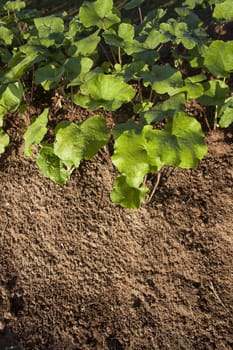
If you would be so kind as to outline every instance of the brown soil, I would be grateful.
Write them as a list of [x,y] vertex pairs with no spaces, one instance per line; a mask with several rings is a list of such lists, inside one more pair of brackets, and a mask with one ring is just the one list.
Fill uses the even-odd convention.
[[100,350],[209,349],[230,350],[233,346],[233,282],[232,273],[233,241],[232,216],[233,207],[232,192],[232,134],[215,131],[208,136],[209,152],[197,170],[165,169],[159,187],[151,203],[136,211],[118,208],[108,200],[115,173],[103,155],[99,155],[76,171],[67,185],[60,187],[40,176],[34,161],[24,158],[11,149],[7,157],[2,158],[0,168],[1,197],[0,218],[0,350]]

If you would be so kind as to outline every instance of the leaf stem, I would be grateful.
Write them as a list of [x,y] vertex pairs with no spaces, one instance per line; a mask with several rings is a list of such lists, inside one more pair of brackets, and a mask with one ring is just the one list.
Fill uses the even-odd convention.
[[121,52],[121,48],[119,46],[118,49],[118,60],[120,65],[122,66]]
[[141,7],[138,7],[138,11],[139,15],[140,24],[142,24],[143,20],[142,14]]
[[152,191],[147,202],[148,203],[150,203],[158,187],[160,181],[161,175],[161,174],[159,171],[157,174],[157,178]]

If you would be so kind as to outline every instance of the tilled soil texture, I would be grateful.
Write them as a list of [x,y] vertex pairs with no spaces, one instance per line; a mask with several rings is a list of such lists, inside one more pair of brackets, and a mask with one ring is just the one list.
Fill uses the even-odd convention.
[[233,209],[232,190],[232,134],[214,131],[208,136],[209,152],[197,170],[167,169],[163,171],[159,186],[152,201],[137,211],[123,209],[111,203],[109,196],[113,183],[115,170],[110,166],[102,153],[76,171],[67,185],[60,187],[40,175],[33,160],[24,158],[12,150],[1,160],[0,171],[1,204],[0,213],[0,350],[100,350],[209,349],[230,350],[233,346],[233,280],[232,276],[233,238],[232,213]]

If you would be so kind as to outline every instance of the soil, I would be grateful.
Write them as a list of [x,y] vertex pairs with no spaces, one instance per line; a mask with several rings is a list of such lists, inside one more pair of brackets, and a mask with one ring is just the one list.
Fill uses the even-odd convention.
[[40,175],[33,159],[25,159],[14,144],[1,159],[0,170],[1,195],[0,226],[0,350],[104,350],[209,349],[229,350],[233,348],[233,270],[232,265],[233,245],[232,213],[233,209],[232,188],[233,166],[232,151],[232,130],[224,132],[218,130],[207,133],[209,152],[196,170],[164,169],[159,186],[152,200],[136,211],[115,206],[109,198],[116,171],[110,166],[107,158],[101,152],[92,160],[83,164],[66,185],[61,187]]
[[[188,107],[190,113],[202,119],[203,128],[206,132],[209,152],[197,169],[189,170],[166,168],[162,171],[159,185],[151,201],[138,210],[123,209],[110,202],[109,195],[113,185],[116,171],[111,164],[108,154],[101,152],[89,162],[84,162],[65,186],[58,186],[40,175],[34,160],[23,157],[22,136],[25,120],[10,118],[5,121],[5,128],[11,137],[11,145],[1,158],[0,171],[0,350],[231,350],[233,346],[233,227],[232,219],[233,205],[232,187],[233,169],[232,144],[233,132],[232,128],[226,131],[212,130],[212,123],[208,121],[208,111],[201,111],[196,104]],[[50,119],[51,127],[65,116],[60,113],[58,99],[52,105],[53,115]],[[81,121],[72,109],[68,112],[70,120]],[[110,124],[122,121],[116,113]],[[38,98],[35,110],[44,107]],[[151,189],[157,178],[148,178]],[[48,139],[52,138],[54,134],[48,134]]]

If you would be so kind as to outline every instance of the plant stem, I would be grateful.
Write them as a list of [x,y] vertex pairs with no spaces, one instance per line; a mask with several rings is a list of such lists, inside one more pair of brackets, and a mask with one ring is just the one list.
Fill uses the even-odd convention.
[[152,102],[153,92],[152,86],[150,90],[149,101]]
[[161,175],[160,171],[159,173],[158,171],[157,176],[156,183],[155,183],[152,191],[147,202],[148,203],[150,203],[155,193],[160,181]]
[[118,49],[118,60],[120,65],[122,66],[121,52],[121,48],[119,46]]
[[140,24],[142,24],[143,20],[142,14],[141,7],[138,7],[138,11],[139,15]]
[[216,130],[218,125],[218,121],[217,123],[218,118],[219,106],[217,106],[215,107],[214,122],[214,130]]

